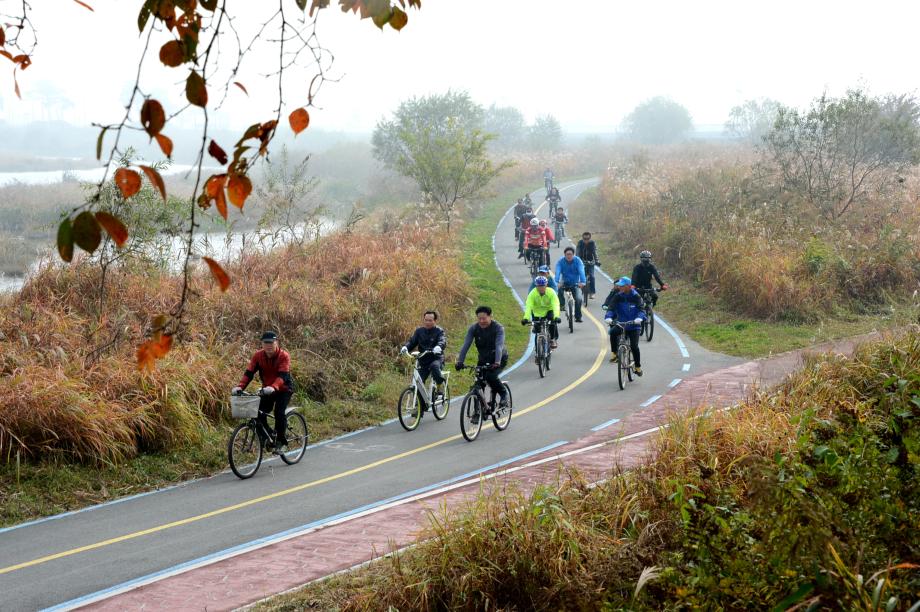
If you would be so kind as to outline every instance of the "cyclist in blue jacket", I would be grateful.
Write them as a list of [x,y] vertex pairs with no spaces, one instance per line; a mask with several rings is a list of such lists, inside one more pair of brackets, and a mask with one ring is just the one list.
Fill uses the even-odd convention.
[[542,277],[547,279],[547,286],[558,293],[558,287],[554,278],[549,273],[550,271],[548,266],[543,265],[538,268],[538,273],[537,277],[534,277],[528,290],[528,295],[536,286],[536,278]]
[[570,287],[574,289],[575,303],[575,322],[582,323],[582,294],[581,289],[585,286],[586,280],[584,265],[581,259],[575,255],[575,250],[571,245],[564,249],[564,257],[558,260],[556,266],[556,276],[559,287],[560,307],[565,310],[565,287]]
[[[632,285],[631,278],[622,276],[616,283],[603,304],[605,312],[605,320],[609,325],[614,321],[621,323],[629,340],[635,364],[634,372],[638,376],[642,376],[639,343],[639,339],[642,323],[646,318],[644,301]],[[609,331],[612,355],[610,362],[617,363],[616,349],[620,334],[624,331],[618,326],[611,326]]]

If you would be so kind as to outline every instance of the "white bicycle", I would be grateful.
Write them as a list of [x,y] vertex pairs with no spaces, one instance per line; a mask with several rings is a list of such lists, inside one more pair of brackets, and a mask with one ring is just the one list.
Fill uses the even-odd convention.
[[421,353],[416,351],[408,354],[415,362],[412,372],[409,386],[401,393],[397,407],[398,418],[402,426],[408,431],[414,431],[418,426],[424,412],[430,407],[432,413],[437,420],[442,420],[447,416],[450,402],[449,379],[450,372],[446,371],[442,372],[445,382],[443,386],[443,393],[436,393],[436,384],[432,376],[429,387],[423,381],[420,371],[419,360],[433,353],[429,350]]

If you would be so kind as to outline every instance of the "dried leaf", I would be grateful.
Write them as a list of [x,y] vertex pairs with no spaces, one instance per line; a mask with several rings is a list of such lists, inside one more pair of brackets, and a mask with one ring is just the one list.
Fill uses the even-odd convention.
[[109,235],[115,243],[118,248],[122,247],[127,241],[129,236],[127,228],[124,225],[117,217],[103,211],[95,212],[95,218],[98,223]]
[[226,291],[229,287],[230,283],[230,277],[216,261],[209,257],[202,257],[202,258],[208,266],[213,276],[218,283],[222,291]]
[[91,6],[84,2],[80,0],[74,0],[76,3],[80,5],[93,12],[94,12],[94,10]]
[[120,168],[115,172],[114,179],[116,184],[120,190],[123,198],[127,199],[139,192],[141,187],[141,177],[137,172],[126,168]]
[[393,7],[391,15],[388,23],[396,30],[399,31],[408,23],[408,15],[404,11],[397,7]]
[[252,184],[249,178],[244,175],[235,174],[230,176],[227,190],[229,198],[232,204],[242,209],[245,202],[252,190]]
[[210,142],[208,149],[208,153],[214,158],[222,165],[226,165],[228,161],[228,157],[225,151],[212,139]]
[[212,199],[213,200],[219,213],[226,221],[227,217],[227,204],[224,189],[227,179],[227,174],[212,175],[207,181],[205,185],[205,200],[209,206]]
[[159,60],[165,65],[171,67],[177,67],[183,63],[185,56],[185,50],[183,45],[180,41],[172,40],[164,44],[159,51]]
[[158,134],[164,126],[166,120],[165,113],[161,104],[156,99],[147,99],[142,106],[140,118],[141,118],[141,123],[148,135],[152,138]]
[[97,160],[101,160],[102,149],[104,136],[108,128],[107,127],[103,127],[97,139],[96,152]]
[[65,218],[59,226],[57,236],[57,246],[61,259],[66,262],[71,262],[74,250],[74,243],[72,223],[69,218]]
[[160,175],[156,170],[148,166],[138,165],[150,181],[159,192],[164,201],[166,201],[165,183]]
[[235,81],[233,84],[237,86],[239,88],[248,96],[248,90],[239,82]]
[[202,107],[206,106],[208,100],[208,96],[205,82],[201,75],[193,70],[188,76],[186,84],[186,95],[189,102],[194,105]]
[[95,217],[88,211],[83,211],[73,220],[73,239],[77,246],[89,253],[93,253],[98,247],[101,242],[102,237],[100,227]]
[[0,27],[0,46],[3,46],[5,43],[5,33],[2,27]]
[[203,8],[212,12],[216,11],[217,5],[217,0],[201,0],[201,4]]
[[308,111],[304,108],[298,108],[289,115],[289,121],[291,128],[294,132],[297,135],[308,127],[310,119]]
[[171,139],[163,134],[160,133],[155,136],[155,138],[163,153],[170,159],[173,149],[173,143]]
[[166,334],[161,334],[145,342],[139,346],[136,355],[138,369],[144,372],[151,372],[155,367],[156,360],[163,358],[168,353],[171,348],[173,340],[172,335]]
[[16,71],[15,68],[13,72],[14,82],[14,91],[17,97],[21,100],[21,94],[19,86],[17,77],[16,76]]

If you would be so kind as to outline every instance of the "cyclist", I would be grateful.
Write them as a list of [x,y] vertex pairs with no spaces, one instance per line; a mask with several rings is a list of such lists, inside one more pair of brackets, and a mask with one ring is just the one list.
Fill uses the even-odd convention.
[[505,389],[499,377],[501,370],[507,365],[508,355],[504,340],[505,336],[503,326],[492,319],[492,311],[490,307],[482,305],[476,309],[477,321],[468,329],[463,346],[458,356],[455,367],[458,371],[463,368],[466,355],[471,346],[475,342],[478,354],[478,366],[491,366],[485,371],[484,378],[489,386],[500,398],[500,408],[508,408],[508,402]]
[[524,203],[527,207],[531,207],[532,205],[532,201],[529,193],[526,193],[523,199]]
[[540,265],[544,265],[545,254],[548,246],[548,242],[546,232],[540,227],[539,222],[536,218],[532,218],[530,222],[530,226],[525,233],[524,240],[526,246],[525,257],[525,263],[529,263],[533,258],[537,258],[536,260]]
[[558,206],[552,219],[554,223],[560,226],[565,224],[569,222],[567,215],[562,207]]
[[532,207],[528,206],[521,218],[521,230],[519,233],[518,241],[519,253],[518,259],[524,257],[525,234],[527,229],[529,229],[531,222],[536,216],[533,212]]
[[553,349],[557,348],[558,332],[558,325],[561,321],[560,314],[560,305],[558,296],[554,290],[548,287],[548,283],[546,278],[539,276],[535,278],[535,287],[528,295],[525,305],[524,317],[521,324],[526,325],[534,320],[543,320],[548,323],[550,334],[550,347]]
[[534,278],[528,290],[528,294],[535,288],[536,284],[536,278],[543,277],[547,279],[548,287],[551,288],[558,293],[558,287],[556,282],[552,275],[550,274],[550,270],[548,266],[544,265],[538,268],[538,276]]
[[546,191],[548,195],[552,187],[553,183],[554,176],[552,171],[548,166],[543,173]]
[[553,232],[546,219],[540,219],[539,224],[540,228],[544,233],[546,237],[546,252],[545,250],[543,265],[550,265],[549,254],[549,249],[555,239]]
[[290,373],[291,369],[290,355],[287,351],[280,349],[277,334],[271,331],[265,331],[261,337],[262,348],[253,355],[245,372],[238,385],[231,390],[233,394],[241,393],[253,379],[254,375],[258,372],[262,386],[258,418],[264,430],[268,430],[267,413],[273,410],[275,422],[275,453],[283,453],[286,445],[286,410],[294,389],[294,384]]
[[586,281],[584,267],[582,260],[575,255],[575,249],[568,245],[564,250],[564,256],[557,261],[555,270],[558,281],[563,308],[565,307],[565,287],[572,287],[575,301],[575,322],[582,323],[582,295],[581,291],[584,286]]
[[[634,372],[638,376],[642,376],[639,343],[639,336],[642,322],[646,319],[643,300],[633,286],[630,277],[622,277],[617,280],[602,307],[606,310],[605,319],[609,326],[611,321],[616,320],[622,324],[629,341],[635,364]],[[616,353],[616,349],[619,337],[623,330],[617,326],[611,326],[609,331],[612,354],[610,362],[615,364],[618,359]]]
[[436,397],[431,399],[437,399],[437,394],[443,394],[443,386],[445,382],[442,371],[447,340],[446,332],[439,326],[437,326],[438,314],[435,310],[427,310],[423,316],[423,325],[417,328],[410,339],[401,347],[400,354],[404,355],[417,348],[420,352],[431,351],[431,354],[419,359],[419,372],[423,381],[427,381],[429,374],[433,377],[436,384]]
[[598,261],[596,244],[592,239],[591,232],[585,231],[576,246],[576,254],[584,263],[587,282],[587,291],[591,297],[595,296],[595,281],[594,266],[600,267],[600,262]]
[[523,200],[519,198],[514,208],[515,233],[516,237],[522,226],[522,218],[528,207]]
[[632,281],[637,290],[645,295],[650,299],[653,309],[657,304],[658,296],[657,292],[652,287],[651,283],[652,279],[656,280],[659,285],[659,290],[666,290],[669,286],[663,282],[656,267],[652,262],[652,256],[651,252],[647,250],[643,250],[640,254],[640,263],[635,266],[632,273]]

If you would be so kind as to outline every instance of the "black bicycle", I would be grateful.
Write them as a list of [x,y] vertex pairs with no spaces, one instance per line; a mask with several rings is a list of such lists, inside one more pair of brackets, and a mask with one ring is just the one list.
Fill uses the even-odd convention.
[[565,236],[565,221],[554,221],[554,228],[555,232],[554,234],[555,242],[558,249],[562,240]]
[[565,313],[570,334],[574,332],[574,326],[575,316],[574,312],[575,308],[575,288],[569,285],[566,285],[561,288],[565,305]]
[[537,276],[539,267],[543,265],[544,253],[543,249],[528,247],[525,253],[525,258],[530,266],[530,274],[532,279]]
[[646,337],[647,342],[651,342],[654,334],[655,324],[655,320],[653,306],[654,299],[658,293],[654,288],[648,288],[646,289],[639,289],[638,292],[642,298],[645,304],[645,311],[647,320],[643,322],[640,334]]
[[496,430],[503,431],[508,427],[512,415],[513,405],[511,390],[507,381],[502,381],[507,399],[507,408],[497,404],[498,395],[490,389],[490,396],[487,402],[485,392],[488,384],[485,378],[485,372],[492,367],[484,364],[484,366],[474,366],[475,376],[469,391],[464,398],[461,405],[461,433],[467,441],[472,442],[477,438],[481,430],[483,420],[490,417]]
[[611,319],[609,327],[619,327],[621,330],[616,348],[616,352],[618,369],[618,385],[620,390],[624,390],[627,382],[633,382],[634,364],[633,357],[631,349],[624,324]]
[[584,294],[584,302],[587,303],[594,295],[595,284],[596,280],[595,277],[595,269],[596,263],[585,261],[584,263],[586,279],[586,284],[583,292]]
[[544,378],[546,373],[550,370],[552,354],[553,350],[550,342],[548,322],[544,319],[534,319],[524,324],[532,326],[535,337],[534,357],[538,370],[540,378]]
[[258,409],[262,394],[253,394],[242,392],[231,396],[231,415],[235,418],[247,419],[235,428],[230,437],[228,444],[228,458],[231,469],[235,475],[242,479],[250,478],[257,472],[261,464],[264,450],[270,450],[279,456],[287,465],[293,465],[299,462],[304,455],[308,442],[308,431],[305,418],[298,411],[298,407],[288,407],[285,414],[286,421],[287,451],[283,452],[275,449],[276,443],[274,428],[270,424],[275,420],[271,413],[266,416],[271,420],[267,429],[258,419]]

